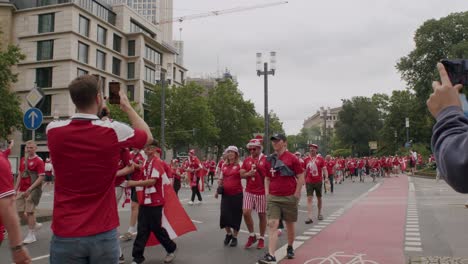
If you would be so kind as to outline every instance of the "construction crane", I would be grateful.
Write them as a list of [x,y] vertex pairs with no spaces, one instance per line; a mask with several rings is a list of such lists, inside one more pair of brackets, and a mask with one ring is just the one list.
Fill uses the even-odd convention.
[[249,6],[220,10],[207,12],[205,13],[196,14],[184,16],[174,18],[170,20],[160,21],[157,25],[176,22],[182,22],[186,20],[190,20],[207,17],[212,16],[217,16],[225,14],[240,12],[250,10],[269,7],[279,5],[286,4],[289,2],[287,1],[280,1],[276,2]]

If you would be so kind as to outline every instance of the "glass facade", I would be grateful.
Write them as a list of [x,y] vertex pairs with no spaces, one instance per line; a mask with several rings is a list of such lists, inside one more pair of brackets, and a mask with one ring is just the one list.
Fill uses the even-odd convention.
[[38,15],[38,33],[41,33],[54,32],[54,19],[55,21],[54,13],[50,13],[48,14],[44,14]]
[[106,29],[103,27],[98,25],[97,28],[97,42],[105,46],[107,42],[107,29]]
[[146,45],[145,48],[145,58],[156,64],[161,65],[162,63],[162,54],[149,46]]
[[97,50],[96,53],[96,68],[100,69],[105,71],[106,69],[106,53],[103,52],[99,50]]
[[51,67],[47,67],[43,68],[37,68],[36,71],[36,85],[41,88],[47,88],[52,87],[52,76],[53,68]]
[[37,44],[37,59],[38,61],[43,60],[49,60],[53,59],[53,55],[54,41],[52,40],[46,40],[44,41],[38,41]]
[[116,75],[120,76],[121,64],[121,60],[118,59],[114,57],[113,58],[112,73]]
[[89,37],[89,26],[90,20],[85,17],[84,17],[80,15],[79,18],[79,33],[84,36]]
[[79,42],[78,43],[78,60],[83,63],[85,63],[87,64],[88,62],[89,46],[83,43]]

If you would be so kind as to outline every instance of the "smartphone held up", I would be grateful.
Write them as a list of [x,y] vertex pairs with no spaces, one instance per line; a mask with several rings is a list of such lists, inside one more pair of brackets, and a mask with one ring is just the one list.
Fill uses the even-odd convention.
[[441,61],[444,66],[451,81],[452,85],[460,84],[464,86],[460,91],[459,97],[461,102],[463,111],[466,117],[468,117],[468,103],[464,89],[465,90],[468,85],[468,59],[445,59]]
[[110,82],[109,85],[109,103],[112,104],[120,104],[120,94],[119,96],[120,88],[120,83],[118,82]]

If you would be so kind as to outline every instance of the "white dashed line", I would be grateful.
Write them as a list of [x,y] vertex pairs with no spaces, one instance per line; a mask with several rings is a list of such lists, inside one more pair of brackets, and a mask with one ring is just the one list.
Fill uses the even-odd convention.
[[412,178],[408,177],[409,185],[409,189],[407,211],[406,219],[405,238],[405,245],[404,250],[408,252],[422,252],[422,248],[421,237],[418,212],[416,202],[415,186],[413,182],[412,183]]
[[294,239],[303,241],[307,240],[311,238],[310,236],[298,236]]

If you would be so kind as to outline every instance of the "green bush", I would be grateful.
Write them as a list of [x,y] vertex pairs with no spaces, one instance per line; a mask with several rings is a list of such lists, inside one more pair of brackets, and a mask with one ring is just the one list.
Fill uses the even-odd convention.
[[337,149],[332,152],[332,155],[335,157],[340,157],[338,156],[346,157],[351,156],[352,152],[351,153],[351,149]]

